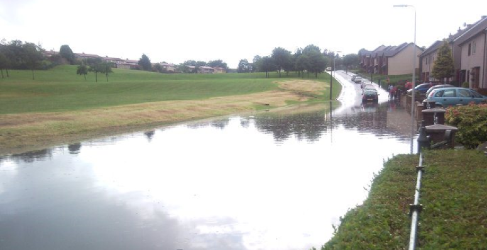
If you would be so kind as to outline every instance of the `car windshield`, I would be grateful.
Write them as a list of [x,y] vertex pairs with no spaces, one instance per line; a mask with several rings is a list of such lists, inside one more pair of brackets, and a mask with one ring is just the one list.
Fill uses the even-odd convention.
[[365,89],[364,92],[366,94],[374,94],[378,92],[374,89]]

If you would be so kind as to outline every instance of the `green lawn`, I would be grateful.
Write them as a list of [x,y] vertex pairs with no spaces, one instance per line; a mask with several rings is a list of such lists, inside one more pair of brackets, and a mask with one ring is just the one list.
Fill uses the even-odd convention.
[[[441,150],[437,151],[426,151],[424,160],[425,172],[422,179],[420,202],[423,206],[419,221],[418,249],[487,249],[487,156],[477,150]],[[321,248],[323,249],[404,249],[408,248],[411,220],[409,216],[409,204],[413,203],[414,194],[417,174],[414,167],[418,164],[418,155],[400,155],[387,162],[380,174],[375,178],[368,198],[363,205],[349,211],[342,219],[338,230],[332,239]]]
[[[60,66],[50,70],[44,71],[39,70],[35,71],[35,80],[32,80],[31,71],[9,70],[10,78],[0,79],[0,114],[7,114],[31,112],[46,112],[80,110],[93,108],[171,100],[195,100],[221,96],[240,95],[261,92],[276,89],[278,85],[274,83],[278,79],[276,73],[272,73],[270,78],[265,78],[265,73],[239,74],[164,74],[133,70],[114,69],[114,73],[110,74],[107,82],[104,75],[98,74],[98,82],[95,82],[95,73],[88,74],[86,82],[83,76],[76,75],[76,66]],[[319,75],[319,80],[329,82],[329,75],[325,73]],[[335,86],[334,94],[338,95],[340,86]],[[286,74],[282,74],[281,80],[286,78]],[[289,76],[296,78],[294,73]],[[308,79],[315,80],[311,75]]]

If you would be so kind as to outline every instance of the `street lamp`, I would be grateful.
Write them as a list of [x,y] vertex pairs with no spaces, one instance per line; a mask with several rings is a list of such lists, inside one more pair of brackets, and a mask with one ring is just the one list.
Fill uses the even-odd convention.
[[[333,79],[334,73],[336,69],[335,64],[335,53],[334,51],[333,62],[333,69],[330,75],[331,80],[330,83],[330,101],[332,101],[332,91]],[[336,51],[336,53],[341,53],[341,51]]]
[[413,63],[412,90],[411,111],[411,146],[410,151],[412,155],[413,152],[413,138],[415,134],[414,114],[415,98],[415,89],[414,91],[415,85],[415,81],[416,61],[416,8],[412,5],[393,5],[393,7],[412,7],[414,10],[414,38],[413,59]]

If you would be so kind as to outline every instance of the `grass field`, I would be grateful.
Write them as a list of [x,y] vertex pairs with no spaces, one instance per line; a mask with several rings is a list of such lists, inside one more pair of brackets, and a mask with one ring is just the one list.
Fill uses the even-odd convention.
[[0,114],[10,114],[30,112],[43,112],[81,110],[85,109],[141,103],[174,100],[189,100],[202,99],[220,96],[239,95],[261,92],[276,89],[277,85],[272,83],[275,79],[259,78],[258,74],[207,75],[195,74],[162,74],[140,71],[115,69],[113,74],[109,74],[109,79],[107,83],[105,76],[99,74],[97,83],[93,73],[89,74],[85,82],[84,77],[75,74],[76,66],[62,66],[52,70],[36,72],[36,80],[32,80],[29,71],[10,71],[11,78],[0,80]]
[[[329,100],[329,77],[328,73],[320,74],[316,80],[313,76],[301,78],[292,73],[288,78],[284,73],[280,79],[276,73],[272,73],[270,78],[265,78],[265,73],[237,74],[164,74],[140,71],[114,69],[107,82],[105,76],[99,74],[97,83],[93,73],[88,74],[86,81],[83,76],[76,75],[76,66],[60,66],[47,71],[36,71],[34,81],[30,71],[10,70],[10,77],[0,79],[0,154],[16,153],[79,140],[188,120],[286,106],[291,104]],[[334,81],[333,96],[338,96],[342,87]]]

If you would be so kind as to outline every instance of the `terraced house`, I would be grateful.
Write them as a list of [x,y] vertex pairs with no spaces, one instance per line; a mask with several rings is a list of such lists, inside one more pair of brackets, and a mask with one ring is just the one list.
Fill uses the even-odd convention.
[[470,88],[487,90],[487,16],[484,16],[479,22],[474,25],[467,31],[463,35],[458,38],[458,45],[461,50],[461,67],[462,77],[461,82],[468,82]]
[[[359,51],[360,65],[365,72],[386,75],[396,75],[411,74],[413,70],[414,47],[414,43],[404,43],[398,46],[386,46],[382,45],[372,51],[362,49]],[[416,71],[418,70],[419,64],[419,60],[418,56],[424,50],[416,45]]]
[[[464,29],[459,28],[456,34],[448,36],[445,40],[449,43],[453,58],[454,68],[455,69],[454,76],[446,80],[453,84],[459,86],[464,82],[468,82],[470,87],[476,89],[483,88],[487,88],[487,71],[486,73],[487,59],[486,39],[487,31],[487,16],[483,16],[480,20],[473,24],[465,25]],[[436,82],[441,79],[434,79],[431,75],[437,55],[438,49],[442,45],[442,41],[438,40],[425,50],[420,56],[421,67],[420,65],[421,75],[420,80],[423,82]]]

